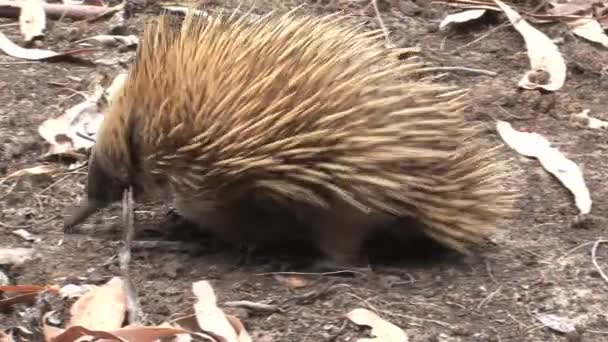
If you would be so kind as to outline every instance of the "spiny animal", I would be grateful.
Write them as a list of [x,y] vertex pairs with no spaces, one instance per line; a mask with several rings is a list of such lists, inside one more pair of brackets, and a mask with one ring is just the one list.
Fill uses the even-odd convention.
[[[173,197],[175,208],[188,220],[205,225],[228,240],[252,241],[267,238],[263,218],[249,223],[237,219],[235,209],[250,205],[265,213],[279,212],[305,223],[321,250],[338,265],[361,264],[363,243],[370,232],[410,216],[423,223],[423,233],[448,246],[466,253],[472,245],[485,241],[511,210],[514,197],[501,186],[505,175],[503,164],[496,158],[496,149],[476,140],[477,127],[466,125],[462,115],[469,102],[465,91],[413,77],[427,67],[422,63],[404,63],[397,58],[399,51],[384,48],[381,31],[367,31],[339,15],[312,16],[290,13],[253,19],[245,15],[219,16],[207,19],[189,13],[178,30],[164,14],[148,24],[126,82],[107,113],[90,157],[85,199],[66,216],[65,229],[69,230],[100,209],[120,199],[125,188],[132,187],[136,201],[151,197],[164,198]],[[277,231],[287,236],[294,232],[285,226]],[[404,233],[413,228],[402,226]]]

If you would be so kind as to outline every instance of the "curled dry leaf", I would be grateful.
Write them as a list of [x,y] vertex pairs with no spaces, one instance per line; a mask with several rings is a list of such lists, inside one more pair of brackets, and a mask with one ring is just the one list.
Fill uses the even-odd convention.
[[199,281],[192,284],[192,290],[197,298],[197,302],[194,304],[195,316],[199,326],[203,331],[222,338],[227,342],[240,342],[239,337],[235,329],[222,310],[217,307],[217,301],[216,296],[211,286],[208,281]]
[[82,102],[65,111],[65,113],[55,118],[48,119],[41,124],[38,128],[38,132],[45,140],[51,144],[49,155],[60,155],[67,154],[80,159],[85,158],[74,151],[87,150],[93,146],[97,132],[103,122],[104,116],[103,110],[107,109],[99,99],[102,99],[111,104],[117,93],[123,86],[127,77],[127,73],[119,73],[113,80],[106,90],[100,84],[96,84],[94,93]]
[[516,12],[508,6],[499,0],[494,0],[506,15],[514,27],[524,38],[530,61],[531,68],[520,81],[518,85],[523,88],[528,89],[533,89],[542,88],[549,91],[556,91],[562,87],[566,78],[566,64],[556,44],[544,34],[532,26],[527,22]]
[[93,96],[88,99],[67,110],[59,117],[45,120],[38,128],[38,132],[51,146],[48,155],[54,155],[71,154],[76,157],[75,151],[86,150],[92,147],[94,143],[94,137],[103,120],[103,114],[99,112],[97,102],[97,97]]
[[171,326],[175,326],[175,327],[189,331],[191,335],[193,335],[204,341],[213,342],[217,342],[217,339],[205,333],[203,333],[201,328],[198,323],[196,316],[193,314],[187,316],[181,317],[174,320],[170,323],[166,323]]
[[124,321],[126,312],[126,295],[122,279],[118,277],[114,277],[105,284],[88,292],[78,299],[72,306],[70,312],[72,317],[67,327],[82,327],[95,330],[109,331],[119,329]]
[[407,334],[399,327],[381,318],[373,312],[362,308],[357,308],[346,314],[346,318],[358,325],[368,326],[372,329],[371,334],[375,336],[374,338],[357,339],[358,342],[408,342],[409,340]]
[[452,23],[462,23],[470,21],[477,19],[481,17],[486,13],[486,9],[473,9],[447,15],[441,22],[438,27],[441,29]]
[[573,33],[581,37],[593,42],[598,43],[604,46],[604,47],[608,47],[608,36],[604,31],[604,29],[600,26],[599,22],[594,19],[588,18],[582,18],[577,20],[569,21],[568,25]]
[[587,214],[591,211],[592,201],[581,170],[572,160],[568,159],[556,148],[552,147],[549,141],[543,136],[537,133],[521,132],[513,129],[509,122],[497,121],[497,129],[499,134],[505,143],[519,153],[526,156],[537,158],[545,169],[556,177],[575,197],[575,204],[582,214]]
[[71,342],[79,340],[84,336],[90,336],[98,339],[99,342],[121,341],[128,342],[154,342],[161,339],[173,337],[179,334],[190,333],[187,331],[179,328],[155,326],[140,326],[133,325],[110,331],[87,329],[80,326],[71,327],[58,334],[56,329],[49,329],[50,335],[46,335],[47,341],[51,341],[50,336],[53,342]]
[[39,49],[34,48],[28,49],[17,45],[13,42],[0,31],[0,50],[4,51],[7,55],[17,58],[29,60],[35,60],[39,61],[55,59],[92,51],[89,49],[77,49],[60,53],[49,50]]
[[43,36],[46,25],[46,15],[43,0],[21,0],[21,7],[19,19],[20,30],[24,37],[24,41],[30,41],[36,37]]

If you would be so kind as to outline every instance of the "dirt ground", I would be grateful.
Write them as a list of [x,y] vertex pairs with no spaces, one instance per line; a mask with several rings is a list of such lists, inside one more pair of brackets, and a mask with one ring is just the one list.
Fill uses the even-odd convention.
[[[567,341],[608,341],[608,282],[602,278],[591,258],[592,244],[606,233],[608,205],[608,133],[604,130],[586,128],[572,121],[570,116],[588,107],[592,116],[608,121],[608,75],[608,51],[570,34],[562,23],[538,26],[549,37],[560,40],[560,49],[570,68],[565,86],[555,94],[517,90],[516,84],[529,65],[523,38],[509,24],[496,28],[507,20],[501,15],[441,32],[436,28],[448,9],[438,5],[422,6],[406,0],[399,0],[379,6],[392,43],[402,46],[420,46],[444,66],[468,67],[496,72],[496,76],[460,71],[448,72],[442,80],[472,89],[474,104],[467,114],[469,120],[491,122],[490,116],[511,122],[516,128],[543,133],[582,168],[593,200],[592,220],[582,225],[572,224],[577,212],[572,196],[533,159],[527,159],[506,148],[505,153],[514,171],[511,184],[523,194],[515,220],[504,226],[496,238],[497,245],[483,250],[479,258],[463,258],[441,251],[428,242],[421,248],[399,247],[406,252],[390,261],[374,262],[374,274],[348,276],[314,275],[305,277],[313,282],[304,288],[290,289],[279,276],[260,273],[293,270],[294,258],[284,251],[256,255],[246,264],[239,263],[241,252],[185,229],[166,231],[166,208],[138,208],[137,240],[166,241],[153,248],[140,246],[133,251],[132,272],[148,321],[159,323],[189,309],[192,303],[191,282],[203,279],[210,280],[221,302],[232,300],[248,300],[279,305],[283,312],[267,314],[234,309],[256,341],[351,341],[367,332],[341,320],[339,316],[357,307],[370,308],[407,331],[411,341]],[[9,180],[0,185],[0,247],[35,247],[39,258],[20,266],[1,269],[17,284],[101,284],[119,273],[115,241],[120,239],[120,208],[116,206],[97,215],[81,228],[88,237],[63,241],[62,214],[82,193],[86,173],[67,171],[67,163],[51,162],[66,172],[36,179]],[[87,90],[87,80],[102,72],[114,75],[125,66],[81,65],[68,62],[46,63],[20,63],[5,55],[0,55],[0,177],[41,163],[40,158],[49,148],[36,131],[43,119],[56,116],[82,99],[76,92]],[[72,41],[108,31],[106,21],[89,24],[54,20],[41,46],[59,51],[73,46]],[[547,313],[576,320],[583,334],[569,337],[543,326],[536,317]],[[0,329],[19,325],[34,329],[35,322],[25,320],[18,311],[0,313]],[[373,10],[366,2],[351,2],[347,11],[359,15],[365,6],[370,26],[378,27]],[[13,19],[0,18],[0,30],[15,42],[22,41]],[[153,5],[130,20],[129,32],[139,34],[147,13],[155,11]],[[86,56],[92,60],[133,54],[109,48]],[[608,271],[608,246],[598,244],[596,263]],[[28,242],[11,233],[21,227],[43,239],[39,242]],[[496,133],[488,131],[489,138],[498,140]],[[333,10],[319,5],[317,12]]]

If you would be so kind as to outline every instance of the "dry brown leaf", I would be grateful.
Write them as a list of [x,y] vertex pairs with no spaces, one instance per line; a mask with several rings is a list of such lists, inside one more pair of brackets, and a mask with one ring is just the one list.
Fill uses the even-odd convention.
[[346,313],[346,317],[354,323],[358,325],[368,326],[371,327],[371,334],[375,336],[374,338],[366,338],[356,340],[359,342],[405,342],[409,341],[407,334],[399,327],[381,318],[376,314],[366,309],[358,308]]
[[8,175],[5,179],[8,179],[22,177],[28,175],[38,175],[51,173],[57,171],[57,168],[51,165],[46,164],[48,165],[40,165],[33,167],[28,168],[19,170],[12,173]]
[[88,49],[78,49],[67,51],[62,53],[58,53],[50,50],[38,49],[33,48],[31,49],[24,48],[15,44],[0,31],[0,50],[4,51],[8,55],[17,58],[29,60],[35,60],[40,61],[60,58],[70,56],[77,54],[89,52],[94,50]]
[[4,285],[0,287],[0,291],[5,292],[10,292],[19,293],[19,295],[3,299],[0,300],[0,310],[8,308],[16,304],[22,304],[20,303],[30,304],[34,302],[38,296],[40,292],[47,291],[54,292],[58,292],[58,287],[49,285],[50,286],[30,285]]
[[6,309],[11,307],[17,304],[24,304],[28,305],[33,304],[38,296],[39,293],[35,292],[37,293],[28,293],[15,296],[7,298],[0,300],[0,311],[6,310]]
[[584,0],[571,0],[567,2],[563,2],[551,1],[550,3],[552,7],[548,12],[551,14],[559,16],[578,15],[583,15],[591,13],[594,1]]
[[531,66],[531,70],[527,72],[518,84],[521,88],[532,89],[542,88],[549,91],[556,91],[562,87],[566,78],[566,64],[558,49],[557,45],[550,40],[547,36],[532,26],[527,22],[516,12],[508,6],[499,0],[494,0],[507,16],[517,31],[521,34],[525,41]]
[[573,33],[581,37],[593,42],[598,43],[604,46],[604,47],[608,47],[608,37],[601,26],[600,26],[599,22],[594,19],[588,18],[582,18],[577,20],[569,21],[568,25]]
[[510,123],[498,120],[496,124],[497,131],[502,139],[508,146],[524,156],[537,158],[545,170],[552,174],[574,195],[575,203],[581,214],[587,214],[591,211],[592,205],[592,199],[588,188],[585,181],[583,172],[575,162],[569,159],[560,151],[555,147],[551,146],[551,142],[545,137],[540,134],[519,131],[513,128]]
[[86,150],[92,147],[94,143],[94,137],[102,122],[104,117],[99,111],[97,101],[101,92],[90,97],[84,101],[68,109],[61,115],[55,118],[45,120],[38,128],[38,134],[51,144],[48,155],[60,155],[70,153],[81,150]]
[[105,284],[88,292],[78,299],[71,307],[71,319],[67,327],[74,327],[79,326],[96,330],[109,331],[118,329],[121,327],[126,315],[126,295],[122,279],[118,277],[114,277]]
[[[87,329],[80,326],[74,326],[62,331],[60,334],[56,335],[57,330],[50,329],[50,335],[47,336],[47,341],[58,342],[73,342],[84,336],[89,336],[99,338],[98,342],[124,341],[127,342],[154,342],[160,340],[158,339],[173,337],[179,334],[187,334],[191,332],[178,328],[162,326],[145,326],[131,325],[119,329],[108,331]],[[49,336],[52,336],[52,340],[48,339]]]
[[30,41],[36,37],[43,36],[46,25],[46,15],[44,7],[44,2],[41,0],[21,0],[21,6],[19,19],[20,29],[25,41]]
[[7,292],[12,292],[25,294],[30,293],[37,293],[43,291],[50,291],[58,293],[59,287],[55,285],[2,285],[0,287],[0,291]]
[[57,328],[47,330],[50,334],[46,336],[48,342],[73,342],[78,340],[83,337],[88,336],[98,338],[97,342],[114,342],[118,341],[125,342],[129,341],[112,334],[112,333],[100,330],[93,330],[87,329],[81,326],[73,326],[65,330]]
[[470,9],[472,10],[467,10],[460,12],[447,15],[441,22],[439,25],[439,29],[443,29],[448,25],[452,23],[462,23],[470,21],[477,19],[481,17],[486,13],[486,9]]
[[206,341],[217,342],[218,336],[211,336],[207,334],[202,332],[202,330],[199,325],[196,316],[192,314],[174,320],[170,323],[171,325],[191,332],[191,334],[195,335],[201,338]]
[[199,326],[204,332],[208,332],[221,337],[227,342],[239,342],[239,338],[234,328],[222,310],[217,307],[217,303],[216,296],[211,286],[208,281],[200,281],[193,283],[192,290],[197,298],[197,302],[194,304],[195,316]]

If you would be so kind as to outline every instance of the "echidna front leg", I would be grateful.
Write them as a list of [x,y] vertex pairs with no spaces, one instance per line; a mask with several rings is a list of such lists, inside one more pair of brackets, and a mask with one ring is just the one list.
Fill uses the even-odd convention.
[[363,268],[369,268],[369,260],[367,252],[364,248],[366,242],[372,230],[385,224],[391,220],[385,215],[373,212],[369,213],[363,212],[343,201],[337,201],[329,210],[324,210],[316,214],[313,219],[313,224],[315,228],[317,245],[327,258],[318,263],[317,267],[326,269]]

